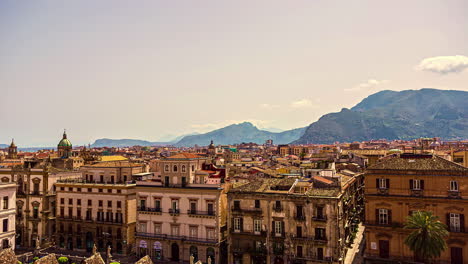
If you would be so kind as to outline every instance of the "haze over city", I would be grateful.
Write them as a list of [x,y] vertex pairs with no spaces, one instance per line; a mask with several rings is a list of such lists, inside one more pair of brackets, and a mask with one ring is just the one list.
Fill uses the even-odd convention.
[[0,1],[0,89],[2,96],[0,119],[3,124],[0,143],[9,143],[13,137],[22,146],[54,146],[63,129],[67,129],[75,145],[91,143],[98,138],[130,138],[152,140],[167,140],[186,133],[203,132],[248,120],[262,129],[283,130],[307,126],[324,114],[353,106],[367,96],[381,90],[421,89],[426,87],[468,91],[468,58],[466,26],[468,5],[467,1],[394,1],[388,2],[286,1],[140,1],[136,4],[123,1],[82,1],[72,2],[42,1]]

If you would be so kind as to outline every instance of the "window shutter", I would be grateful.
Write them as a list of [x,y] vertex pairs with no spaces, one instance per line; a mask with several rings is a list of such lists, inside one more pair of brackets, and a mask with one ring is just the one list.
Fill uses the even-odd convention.
[[285,232],[285,224],[283,220],[281,223],[281,232],[284,236]]
[[420,189],[423,190],[424,190],[424,180],[420,180]]
[[240,231],[243,231],[243,218],[240,218]]
[[450,232],[450,213],[447,213],[446,216],[446,222],[447,228]]
[[380,179],[378,177],[376,180],[376,188],[379,188],[380,187],[379,182]]
[[388,224],[392,224],[392,210],[388,210]]
[[460,230],[461,232],[465,232],[465,227],[464,214],[460,214]]
[[380,223],[379,222],[379,209],[375,209],[375,216],[376,224]]
[[389,189],[390,187],[390,180],[388,179],[386,179],[386,188]]
[[275,231],[275,221],[272,221],[272,233],[276,232]]
[[411,178],[409,181],[410,190],[412,190],[414,186],[413,181]]

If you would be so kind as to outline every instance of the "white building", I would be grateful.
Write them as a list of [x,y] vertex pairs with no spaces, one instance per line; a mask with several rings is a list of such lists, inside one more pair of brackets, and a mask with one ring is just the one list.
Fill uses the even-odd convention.
[[15,225],[16,209],[16,183],[0,183],[0,197],[2,200],[0,207],[0,221],[1,225],[0,234],[1,247],[4,249],[10,247],[14,249],[15,247]]

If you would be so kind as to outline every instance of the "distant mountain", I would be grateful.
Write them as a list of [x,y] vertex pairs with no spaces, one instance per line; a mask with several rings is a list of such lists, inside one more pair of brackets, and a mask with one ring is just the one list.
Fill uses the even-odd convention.
[[174,145],[179,146],[208,145],[212,139],[217,144],[236,144],[246,142],[252,142],[262,144],[268,139],[272,139],[275,144],[285,144],[297,139],[304,133],[305,128],[299,128],[276,133],[259,129],[249,122],[245,122],[243,123],[230,125],[204,134],[194,135],[184,137]]
[[10,145],[4,144],[0,144],[0,148],[8,148],[9,146]]
[[105,138],[101,139],[97,139],[91,146],[92,147],[121,147],[142,146],[148,146],[169,145],[172,143],[170,142],[152,142],[144,140],[128,139],[112,139]]
[[444,139],[468,139],[468,92],[448,90],[426,89],[421,90],[389,91],[382,91],[369,96],[351,109],[344,108],[340,112],[327,114],[323,116],[317,121],[309,125],[303,135],[292,144],[305,144],[309,143],[328,144],[338,141],[343,142],[361,141],[375,139],[412,139],[422,137],[440,137]]

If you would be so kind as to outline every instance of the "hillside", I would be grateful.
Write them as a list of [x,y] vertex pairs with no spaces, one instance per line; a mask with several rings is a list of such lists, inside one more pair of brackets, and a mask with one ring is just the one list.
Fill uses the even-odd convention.
[[174,145],[179,146],[208,145],[212,139],[217,144],[236,144],[246,142],[252,142],[262,144],[269,139],[273,139],[275,144],[285,144],[297,139],[301,136],[305,129],[306,128],[299,128],[281,132],[271,132],[259,129],[249,122],[245,122],[243,123],[230,125],[226,127],[222,128],[203,134],[187,136],[183,138]]
[[305,144],[309,143],[328,144],[338,141],[343,142],[361,141],[375,139],[412,139],[422,137],[440,137],[444,139],[468,139],[468,92],[459,91],[428,89],[421,90],[389,91],[382,91],[369,96],[351,109],[343,109],[339,112],[324,115],[317,121],[309,125],[304,133],[294,144]]

